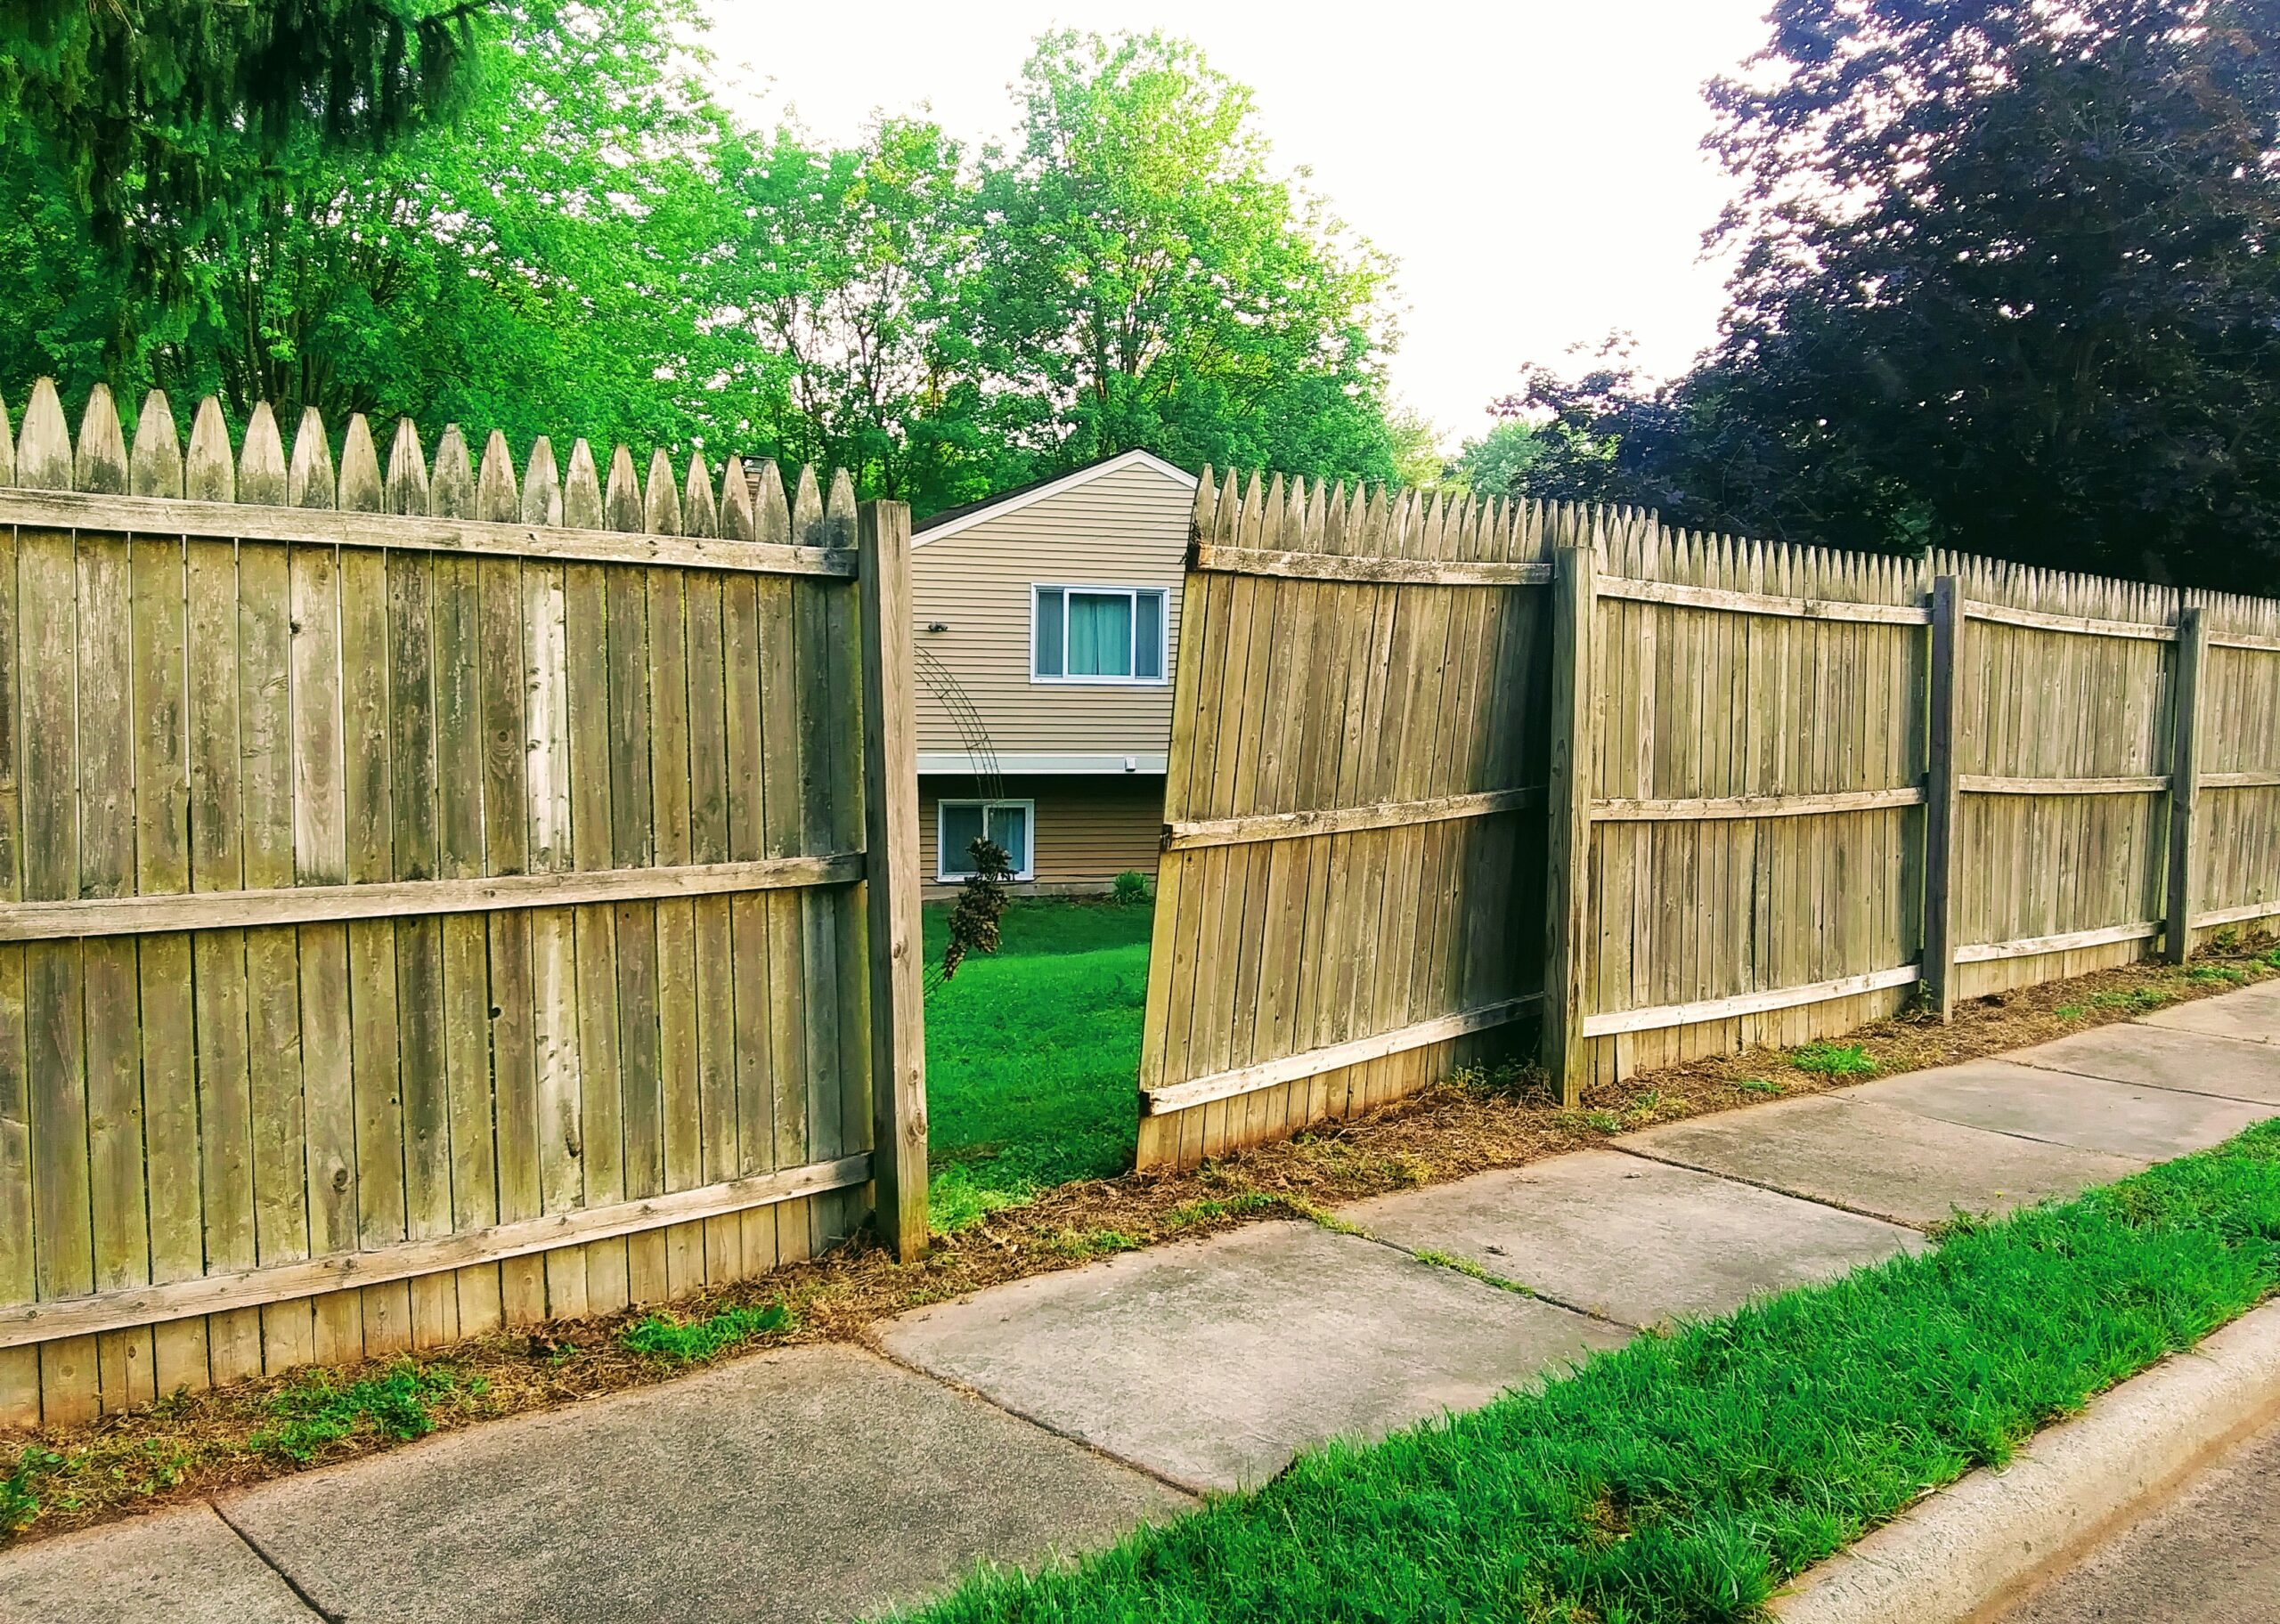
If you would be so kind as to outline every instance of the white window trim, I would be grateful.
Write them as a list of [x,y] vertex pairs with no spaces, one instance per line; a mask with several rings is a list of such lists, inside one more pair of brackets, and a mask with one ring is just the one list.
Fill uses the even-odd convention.
[[1033,881],[1037,838],[1036,801],[1014,798],[981,799],[978,798],[947,798],[937,800],[937,883],[956,883],[972,877],[972,871],[952,871],[949,866],[951,857],[943,826],[944,814],[949,808],[985,808],[984,828],[987,832],[987,809],[1004,807],[1019,808],[1024,809],[1028,839],[1025,865],[1010,875],[1014,881]]
[[[1167,587],[1141,584],[1043,581],[1031,584],[1030,682],[1032,686],[1167,686],[1171,679],[1169,623],[1172,611],[1172,594]],[[1158,618],[1160,676],[1154,678],[1107,676],[1041,676],[1037,673],[1039,595],[1046,589],[1063,592],[1063,664],[1067,668],[1067,595],[1073,592],[1098,595],[1124,595],[1153,594],[1161,599]],[[1133,665],[1137,666],[1137,613],[1136,601],[1132,613],[1134,631]]]

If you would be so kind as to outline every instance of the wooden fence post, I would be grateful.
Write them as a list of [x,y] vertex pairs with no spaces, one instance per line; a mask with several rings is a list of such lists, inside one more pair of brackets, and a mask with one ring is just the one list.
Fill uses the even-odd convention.
[[1596,548],[1588,545],[1557,548],[1552,591],[1552,670],[1547,806],[1548,830],[1543,1064],[1563,1104],[1577,1104],[1584,1084],[1584,990],[1588,961],[1587,931],[1592,757],[1596,738],[1592,645],[1596,599]]
[[1943,1024],[1950,1020],[1956,998],[1956,897],[1953,881],[1959,803],[1956,749],[1963,620],[1959,579],[1942,575],[1933,582],[1928,692],[1926,799],[1922,965],[1926,1002]]
[[920,929],[914,662],[909,567],[909,511],[900,502],[869,502],[859,509],[858,537],[863,684],[867,911],[868,928],[876,1224],[881,1239],[901,1259],[922,1255],[928,1238],[927,1181],[928,1157]]
[[2199,782],[2198,707],[2207,644],[2204,612],[2197,606],[2182,609],[2178,624],[2178,656],[2172,720],[2172,752],[2163,956],[2171,963],[2184,963],[2189,955],[2194,901],[2194,828],[2197,809]]

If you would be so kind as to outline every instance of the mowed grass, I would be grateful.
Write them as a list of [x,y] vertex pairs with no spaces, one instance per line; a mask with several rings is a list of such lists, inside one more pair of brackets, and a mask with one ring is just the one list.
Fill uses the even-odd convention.
[[[972,956],[926,1002],[928,1092],[933,1175],[930,1190],[934,1228],[955,1230],[992,1209],[1029,1199],[1038,1190],[1073,1179],[1112,1174],[1129,1167],[1136,1137],[1135,1096],[1153,907],[1147,904],[1033,901],[1013,904],[1003,921],[999,952]],[[939,964],[946,936],[948,907],[934,905],[923,913],[928,964]]]
[[1937,1248],[1596,1358],[1543,1389],[1371,1446],[1338,1446],[1307,1457],[1263,1490],[1226,1498],[1075,1566],[1035,1577],[989,1572],[915,1617],[929,1624],[1243,1624],[1488,1620],[1606,1624],[1752,1619],[1779,1584],[1973,1467],[2001,1463],[2033,1430],[2252,1307],[2280,1283],[2280,1123],[2268,1123],[2216,1151],[2170,1164],[2084,1198],[1990,1223],[1956,1222]]

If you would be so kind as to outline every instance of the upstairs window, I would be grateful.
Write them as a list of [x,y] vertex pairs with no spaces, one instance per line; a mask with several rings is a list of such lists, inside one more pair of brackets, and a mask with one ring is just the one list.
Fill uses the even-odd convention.
[[1038,681],[1094,684],[1160,684],[1165,681],[1168,661],[1167,591],[1162,589],[1086,586],[1038,585],[1033,589],[1033,678]]

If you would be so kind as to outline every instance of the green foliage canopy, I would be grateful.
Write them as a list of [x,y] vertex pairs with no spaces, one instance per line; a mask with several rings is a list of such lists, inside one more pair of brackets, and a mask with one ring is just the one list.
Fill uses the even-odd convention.
[[[314,404],[338,427],[352,411],[502,429],[518,445],[539,433],[776,455],[846,467],[865,493],[905,498],[924,513],[1139,445],[1175,459],[1383,479],[1416,459],[1415,432],[1385,410],[1387,263],[1269,166],[1250,96],[1180,41],[1056,35],[1041,41],[1023,78],[1024,134],[1015,151],[968,150],[924,118],[883,118],[849,147],[819,144],[797,127],[742,128],[710,91],[697,0],[502,0],[468,24],[451,118],[412,120],[383,144],[289,134],[220,171],[210,223],[193,232],[143,193],[107,237],[60,142],[0,148],[0,248],[20,269],[15,297],[0,311],[0,394],[20,398],[34,375],[221,395],[240,419],[260,399],[289,415]],[[161,283],[138,274],[138,256],[167,254],[176,272]]]
[[[49,155],[108,242],[122,241],[134,216],[167,220],[181,238],[199,236],[232,197],[241,170],[309,142],[381,149],[436,116],[447,114],[468,86],[476,21],[494,0],[0,0],[0,104]],[[147,234],[139,240],[146,249],[164,240]]]
[[1713,85],[1716,147],[1743,188],[1718,235],[1738,253],[1722,342],[1691,375],[1661,390],[1605,366],[1571,381],[1535,369],[1515,405],[1568,430],[1569,452],[1529,471],[1528,489],[1650,502],[1682,522],[1839,546],[1909,551],[1934,544],[2052,565],[2251,591],[2280,587],[2280,52],[2279,0],[1779,0],[1770,44],[1742,77]]

